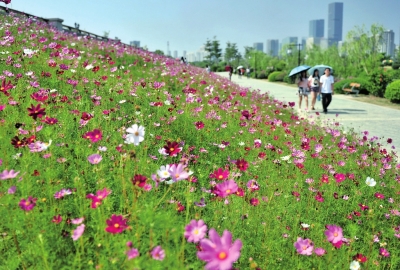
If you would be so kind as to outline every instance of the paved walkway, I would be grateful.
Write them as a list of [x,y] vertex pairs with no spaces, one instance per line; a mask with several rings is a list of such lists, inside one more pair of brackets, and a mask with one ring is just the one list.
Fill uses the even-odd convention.
[[[357,101],[357,98],[352,95],[343,95],[339,94],[333,96],[332,101],[328,109],[328,114],[323,114],[321,102],[317,102],[315,107],[316,111],[313,111],[308,114],[310,116],[315,115],[314,112],[320,112],[320,116],[322,120],[327,120],[332,119],[336,122],[338,122],[347,129],[354,128],[355,132],[369,131],[369,137],[375,136],[379,137],[385,146],[387,138],[393,138],[393,143],[396,147],[396,151],[400,146],[400,110],[393,109]],[[232,75],[232,81],[244,87],[249,87],[253,89],[258,89],[264,92],[269,92],[271,96],[281,101],[291,102],[295,101],[298,109],[298,103],[297,88],[275,83],[271,83],[263,80],[248,79],[243,75],[241,79],[236,75]],[[229,76],[228,72],[219,72],[218,75],[225,77]],[[301,107],[305,108],[304,103]]]

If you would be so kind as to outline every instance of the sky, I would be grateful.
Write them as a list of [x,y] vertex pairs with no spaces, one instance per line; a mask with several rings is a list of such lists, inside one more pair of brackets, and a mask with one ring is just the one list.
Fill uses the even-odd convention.
[[398,14],[400,7],[400,0],[344,0],[340,1],[320,0],[175,0],[67,0],[11,0],[10,8],[25,12],[39,17],[50,18],[60,18],[64,20],[63,24],[73,26],[75,22],[80,24],[80,29],[100,35],[106,31],[110,31],[110,38],[118,37],[122,42],[127,43],[134,40],[138,40],[151,51],[160,50],[166,52],[168,40],[171,53],[177,50],[180,57],[185,49],[188,53],[197,51],[207,40],[216,37],[224,50],[227,41],[236,43],[240,51],[244,52],[244,46],[252,46],[256,42],[263,42],[265,49],[267,39],[282,39],[289,36],[308,37],[310,20],[325,19],[325,38],[327,34],[328,4],[334,2],[344,2],[343,27],[343,37],[356,26],[365,25],[368,29],[372,23],[377,23],[395,32],[395,43],[399,44],[400,18]]

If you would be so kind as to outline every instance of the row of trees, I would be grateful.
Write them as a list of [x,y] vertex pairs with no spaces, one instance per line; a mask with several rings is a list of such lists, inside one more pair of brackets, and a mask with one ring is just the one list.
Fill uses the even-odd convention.
[[[368,75],[380,68],[383,60],[388,59],[388,57],[380,52],[380,47],[383,40],[384,27],[375,23],[368,30],[363,26],[358,26],[348,32],[345,41],[341,47],[331,46],[327,49],[321,49],[318,45],[311,48],[303,48],[300,53],[301,64],[313,65],[320,64],[324,64],[334,67],[335,75],[344,78],[351,76],[357,76],[361,73]],[[208,39],[205,44],[206,57],[204,63],[200,63],[200,66],[204,64],[211,64],[215,70],[223,69],[224,65],[229,64],[236,66],[240,65],[249,66],[254,70],[261,72],[269,69],[276,70],[283,70],[288,72],[293,68],[298,65],[298,48],[295,46],[291,46],[292,54],[287,54],[288,45],[282,47],[279,57],[274,57],[263,52],[255,50],[247,45],[244,49],[244,56],[240,53],[236,43],[227,42],[224,53],[219,42],[215,36],[212,40]]]

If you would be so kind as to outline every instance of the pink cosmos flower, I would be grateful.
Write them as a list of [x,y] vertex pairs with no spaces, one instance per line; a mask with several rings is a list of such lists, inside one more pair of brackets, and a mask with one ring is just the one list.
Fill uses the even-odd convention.
[[203,222],[205,221],[201,220],[197,221],[193,219],[187,226],[186,224],[184,235],[188,242],[194,242],[194,243],[198,242],[202,239],[203,239],[207,231],[207,225]]
[[314,247],[314,246],[313,242],[309,239],[303,239],[300,237],[298,237],[296,243],[295,241],[294,246],[297,250],[298,254],[310,256],[312,254]]
[[30,196],[26,199],[21,199],[20,203],[19,204],[20,208],[25,211],[31,211],[36,205],[37,198],[32,198],[34,197]]
[[55,193],[54,196],[55,199],[60,199],[67,195],[73,194],[71,193],[73,192],[69,189],[61,189],[61,190]]
[[151,251],[151,255],[153,259],[161,261],[164,260],[165,256],[165,251],[160,247],[162,246],[157,246]]
[[379,199],[383,199],[386,197],[382,194],[377,192],[377,193],[374,194],[375,197]]
[[4,105],[0,104],[0,111],[3,111],[5,109],[6,105]]
[[213,227],[209,232],[209,239],[202,239],[200,242],[201,251],[197,252],[197,255],[200,260],[207,262],[205,268],[210,270],[213,269],[225,270],[232,269],[232,264],[239,259],[240,255],[240,251],[242,247],[242,241],[238,238],[232,245],[232,235],[229,231],[225,230],[221,238]]
[[130,248],[132,249],[129,249],[126,253],[128,260],[134,259],[135,258],[139,256],[140,255],[139,251],[135,248]]
[[128,220],[124,219],[122,215],[118,215],[113,214],[110,219],[106,220],[106,222],[108,226],[105,230],[110,233],[114,234],[121,233],[126,229],[128,228],[127,221]]
[[322,255],[326,254],[326,250],[322,248],[316,248],[314,251],[314,253],[318,256],[324,256]]
[[102,156],[98,154],[93,154],[88,157],[88,161],[92,164],[97,164],[102,160]]
[[88,132],[82,136],[83,138],[88,139],[93,143],[101,140],[102,138],[102,134],[101,130],[97,129],[93,129],[95,130]]
[[333,244],[334,244],[342,240],[343,236],[343,232],[341,227],[334,225],[326,225],[327,230],[325,232],[326,237],[327,235],[327,240]]
[[88,194],[86,197],[87,199],[91,199],[92,201],[91,208],[97,208],[108,195],[111,194],[112,191],[106,188],[103,189],[98,191],[97,191],[96,195],[92,194]]
[[78,226],[73,232],[72,236],[71,236],[73,240],[73,241],[77,241],[82,235],[84,232],[85,228],[85,224],[82,224]]
[[5,170],[1,173],[0,174],[0,180],[3,180],[15,178],[20,172],[19,171],[17,172],[13,170],[7,171],[9,170]]
[[183,164],[181,163],[177,164],[172,164],[169,169],[168,172],[170,173],[171,179],[175,182],[181,180],[187,179],[190,175],[185,169],[187,167]]
[[71,223],[77,225],[81,224],[85,219],[86,218],[82,217],[80,218],[76,218],[71,220]]
[[210,175],[209,177],[212,178],[216,178],[214,179],[219,180],[221,181],[227,179],[229,176],[229,170],[224,170],[221,168],[219,168],[219,169],[215,171],[211,174]]
[[237,192],[238,190],[238,186],[234,180],[227,180],[229,181],[225,181],[216,185],[214,191],[215,194],[220,197],[226,197]]

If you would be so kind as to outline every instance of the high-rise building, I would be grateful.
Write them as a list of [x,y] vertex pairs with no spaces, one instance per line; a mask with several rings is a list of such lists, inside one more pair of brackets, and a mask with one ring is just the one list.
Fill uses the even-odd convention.
[[298,37],[287,37],[283,39],[282,42],[282,46],[283,48],[286,44],[286,46],[290,44],[297,44],[298,42]]
[[334,3],[330,3],[328,7],[328,40],[329,46],[333,45],[337,45],[339,41],[342,41],[343,23],[343,3],[335,2]]
[[174,58],[178,58],[178,52],[175,50],[173,54]]
[[382,37],[381,52],[386,54],[388,56],[394,57],[395,55],[395,42],[394,44],[395,35],[393,31],[391,30],[385,30]]
[[186,53],[187,54],[185,49],[183,52],[183,57],[186,57]]
[[140,41],[131,41],[130,44],[132,46],[139,48],[140,46]]
[[258,43],[254,43],[253,46],[253,47],[255,50],[263,52],[263,43],[261,42],[256,42]]
[[272,56],[278,56],[279,52],[279,40],[275,39],[269,39],[271,40],[267,40],[266,45],[266,53]]
[[318,38],[323,38],[324,36],[324,20],[322,19],[318,19],[320,20],[311,20],[309,26],[309,37]]

